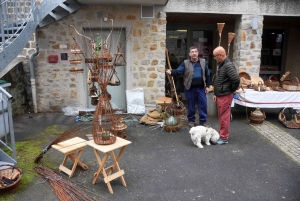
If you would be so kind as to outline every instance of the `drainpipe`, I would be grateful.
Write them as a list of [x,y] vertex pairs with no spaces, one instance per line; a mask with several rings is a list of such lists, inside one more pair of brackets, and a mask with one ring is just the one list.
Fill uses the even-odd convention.
[[30,78],[32,94],[32,99],[33,103],[34,113],[37,113],[37,106],[36,91],[36,87],[34,71],[34,57],[38,55],[39,51],[38,45],[37,34],[37,30],[35,30],[35,35],[36,47],[36,51],[30,55]]

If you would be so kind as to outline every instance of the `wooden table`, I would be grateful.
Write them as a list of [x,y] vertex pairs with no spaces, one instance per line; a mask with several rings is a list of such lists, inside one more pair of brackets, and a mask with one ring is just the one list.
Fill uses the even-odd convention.
[[[123,186],[127,186],[123,175],[126,174],[123,172],[125,171],[120,169],[119,163],[118,163],[124,151],[125,147],[131,143],[130,141],[123,139],[119,137],[116,137],[116,142],[110,145],[99,145],[95,144],[94,140],[87,141],[86,144],[92,147],[93,147],[97,160],[99,164],[99,167],[96,173],[94,174],[94,178],[92,182],[94,184],[96,183],[97,179],[102,172],[104,179],[104,181],[107,185],[108,189],[111,194],[113,194],[113,191],[110,182],[111,181],[115,179],[120,177]],[[113,160],[113,165],[110,166],[105,168],[105,164],[110,154]],[[114,152],[116,149],[120,149],[118,154],[116,158]],[[103,153],[104,153],[104,157],[101,159],[99,152],[99,151]],[[115,174],[113,171],[116,170]],[[108,171],[109,170],[108,174],[106,171]]]
[[[62,164],[59,166],[59,170],[64,172],[69,175],[69,179],[70,178],[73,176],[76,169],[77,165],[79,165],[85,170],[89,168],[86,165],[80,161],[80,159],[83,149],[87,146],[84,139],[77,137],[75,137],[68,140],[52,145],[52,149],[53,148],[65,154]],[[65,164],[68,158],[70,158],[73,162],[72,170],[66,167],[65,168]],[[76,152],[78,152],[77,154],[76,156]]]

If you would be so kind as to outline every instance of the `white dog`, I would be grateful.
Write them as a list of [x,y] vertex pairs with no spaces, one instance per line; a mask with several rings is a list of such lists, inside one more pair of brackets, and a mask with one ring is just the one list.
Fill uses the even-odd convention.
[[197,127],[192,127],[189,132],[191,134],[191,138],[194,144],[195,145],[199,148],[203,148],[201,141],[203,141],[206,145],[210,145],[210,141],[215,144],[217,144],[216,143],[220,136],[218,132],[214,129],[210,127],[200,126],[195,126]]

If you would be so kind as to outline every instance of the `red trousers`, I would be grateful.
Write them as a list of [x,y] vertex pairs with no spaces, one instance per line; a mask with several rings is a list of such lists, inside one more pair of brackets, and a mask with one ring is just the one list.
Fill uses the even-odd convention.
[[231,109],[231,105],[233,98],[233,94],[227,94],[229,95],[222,96],[218,96],[217,99],[218,116],[220,125],[219,129],[220,137],[223,140],[227,140],[229,136],[230,121]]

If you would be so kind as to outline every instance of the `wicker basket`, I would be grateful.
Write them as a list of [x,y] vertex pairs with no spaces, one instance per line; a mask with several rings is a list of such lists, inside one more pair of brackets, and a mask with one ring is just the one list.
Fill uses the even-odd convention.
[[5,177],[13,180],[14,182],[14,183],[4,186],[3,182],[1,180],[0,183],[0,194],[10,192],[17,189],[19,185],[22,174],[22,170],[19,168],[10,164],[2,164],[0,167],[8,167],[10,168],[2,169],[0,171],[0,177],[4,176]]
[[250,119],[250,123],[253,124],[257,125],[262,124],[266,117],[265,113],[260,111],[260,109],[258,108],[253,112],[251,111]]
[[300,88],[299,81],[297,77],[293,77],[290,81],[284,81],[283,84],[283,89],[287,90],[288,91],[296,91],[300,90]]
[[268,80],[263,83],[268,87],[277,87],[281,84],[279,82],[274,75],[271,75]]
[[285,107],[279,114],[278,119],[280,122],[288,128],[295,129],[299,129],[300,127],[300,115],[296,114],[294,115],[294,119],[292,119],[289,121],[287,121],[285,116],[284,113]]
[[[114,136],[111,132],[107,131],[103,131],[110,134],[107,135],[103,135],[103,132],[96,132],[96,134],[93,134],[93,137],[95,144],[100,145],[108,145],[112,144],[116,142],[116,136]],[[105,137],[103,136],[108,136],[110,137]]]
[[178,130],[181,126],[179,123],[178,125],[174,126],[170,126],[164,125],[164,129],[168,132],[177,132]]
[[248,73],[244,72],[240,72],[239,74],[240,80],[240,84],[243,86],[247,86],[251,85],[251,77]]

